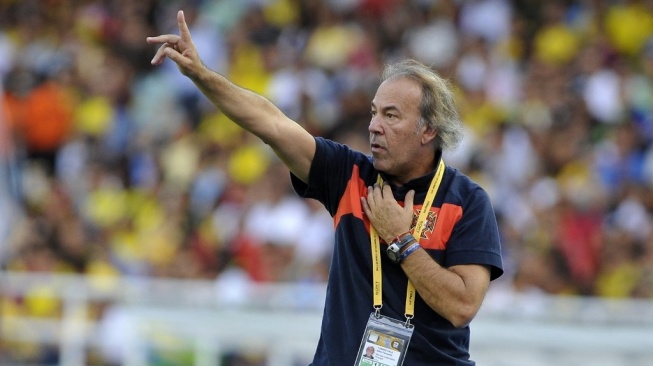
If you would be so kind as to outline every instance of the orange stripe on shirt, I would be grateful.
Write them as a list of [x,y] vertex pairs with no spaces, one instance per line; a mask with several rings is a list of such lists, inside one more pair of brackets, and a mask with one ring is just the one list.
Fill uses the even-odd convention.
[[364,182],[360,177],[358,165],[354,165],[351,178],[348,182],[344,193],[338,206],[338,209],[334,217],[334,228],[338,226],[340,220],[344,215],[351,214],[359,219],[364,220],[366,228],[369,233],[369,220],[363,219],[363,211],[361,203],[361,197],[367,195],[367,187]]
[[[444,250],[455,225],[462,216],[462,207],[452,204],[446,203],[440,208],[431,208],[431,212],[428,217],[420,241],[420,245],[426,249]],[[363,220],[367,231],[369,232],[370,223],[368,219],[364,217],[360,197],[367,196],[367,187],[364,182],[360,177],[359,168],[356,164],[353,168],[351,178],[348,182],[344,193],[339,204],[338,209],[334,217],[334,229],[338,226],[342,216],[350,214],[357,218]],[[421,205],[416,205],[414,208],[416,216],[419,212]]]
[[424,230],[420,239],[420,245],[425,249],[442,250],[446,249],[446,245],[451,236],[455,224],[459,221],[462,216],[462,207],[448,203],[444,203],[441,208],[431,208],[431,211],[427,218],[427,222],[425,225]]

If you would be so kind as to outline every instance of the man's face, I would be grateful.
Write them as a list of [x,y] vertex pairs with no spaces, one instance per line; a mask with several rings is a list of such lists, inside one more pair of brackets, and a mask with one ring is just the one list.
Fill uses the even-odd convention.
[[409,180],[423,175],[429,172],[433,167],[424,165],[432,162],[433,149],[430,145],[435,134],[425,126],[419,127],[420,113],[419,107],[421,102],[422,94],[420,86],[413,80],[406,78],[395,78],[385,81],[380,85],[371,104],[371,119],[369,127],[371,152],[374,158],[374,165],[376,169],[392,176],[399,182],[404,183]]

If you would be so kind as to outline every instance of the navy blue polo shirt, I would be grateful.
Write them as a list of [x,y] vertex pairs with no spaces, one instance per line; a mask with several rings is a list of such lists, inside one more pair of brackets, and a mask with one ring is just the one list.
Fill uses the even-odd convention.
[[[334,219],[335,245],[329,275],[320,337],[312,366],[346,366],[353,365],[370,314],[373,310],[371,249],[370,244],[370,222],[363,214],[360,197],[367,195],[367,187],[375,183],[379,172],[374,169],[371,157],[338,143],[318,137],[315,156],[310,171],[308,185],[292,175],[292,186],[300,196],[320,200]],[[487,193],[477,184],[454,168],[447,166],[439,189],[428,216],[419,244],[443,267],[466,264],[489,265],[492,280],[503,274],[499,234],[495,216]],[[409,366],[456,365],[474,365],[469,356],[469,327],[457,328],[429,307],[417,293],[414,320],[415,330],[409,346],[404,364]],[[399,265],[394,264],[382,254],[383,314],[403,321],[406,297],[407,277]],[[399,187],[393,187],[394,198],[402,205],[406,193],[411,189],[415,190],[414,215],[418,215],[434,172]]]

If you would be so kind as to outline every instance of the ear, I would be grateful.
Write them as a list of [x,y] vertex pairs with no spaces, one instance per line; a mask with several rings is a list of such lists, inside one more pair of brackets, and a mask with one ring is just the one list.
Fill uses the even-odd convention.
[[426,125],[422,127],[423,132],[422,130],[421,141],[423,145],[426,145],[431,144],[436,137],[437,135],[437,130],[427,125]]

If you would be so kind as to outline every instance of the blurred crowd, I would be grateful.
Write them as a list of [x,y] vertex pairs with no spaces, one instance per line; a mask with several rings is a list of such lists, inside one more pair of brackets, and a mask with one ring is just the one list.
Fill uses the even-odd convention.
[[[0,269],[20,272],[73,273],[104,277],[136,276],[265,282],[325,281],[331,254],[333,220],[317,202],[297,198],[290,186],[288,172],[268,147],[240,129],[212,106],[170,61],[159,67],[149,65],[156,49],[144,42],[147,36],[177,32],[175,12],[182,8],[203,61],[238,84],[262,94],[311,132],[368,152],[369,105],[385,62],[411,57],[428,64],[452,81],[467,132],[461,148],[444,156],[446,162],[474,178],[490,193],[500,226],[506,270],[503,281],[515,291],[622,298],[653,298],[653,0],[520,1],[480,0],[2,0],[0,12]],[[2,300],[2,317],[20,314],[43,316],[58,310],[27,298]]]

